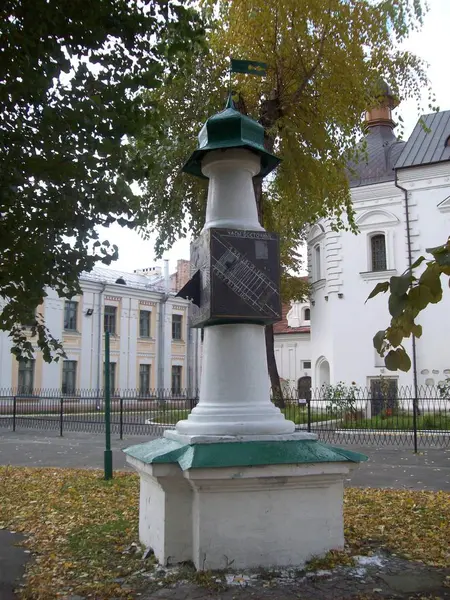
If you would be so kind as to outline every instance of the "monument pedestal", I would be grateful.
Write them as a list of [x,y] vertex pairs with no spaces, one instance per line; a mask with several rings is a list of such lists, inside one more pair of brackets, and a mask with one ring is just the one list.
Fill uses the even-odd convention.
[[353,467],[366,457],[356,453],[327,446],[318,442],[312,434],[294,434],[290,436],[265,436],[250,442],[250,436],[212,439],[198,436],[187,443],[174,432],[167,432],[169,437],[126,449],[127,461],[139,472],[141,483],[139,535],[141,543],[154,550],[156,558],[164,565],[191,560],[198,570],[247,568],[301,565],[313,556],[343,547],[343,482]]
[[[203,239],[193,249],[193,261],[196,271],[187,287],[199,310],[196,323],[204,326],[203,360],[199,402],[187,419],[177,423],[176,431],[166,432],[164,438],[126,449],[127,460],[139,473],[141,482],[139,535],[142,543],[154,550],[157,559],[164,564],[192,560],[198,570],[301,565],[312,557],[343,546],[343,480],[365,456],[319,443],[314,434],[294,433],[295,427],[271,401],[264,326],[278,320],[281,315],[278,256],[275,270],[268,236],[259,222],[252,177],[265,177],[280,161],[265,150],[263,126],[236,111],[230,97],[226,110],[208,119],[199,136],[199,146],[183,169],[195,175],[209,177],[208,197]],[[243,247],[237,240],[244,235],[250,242]]]

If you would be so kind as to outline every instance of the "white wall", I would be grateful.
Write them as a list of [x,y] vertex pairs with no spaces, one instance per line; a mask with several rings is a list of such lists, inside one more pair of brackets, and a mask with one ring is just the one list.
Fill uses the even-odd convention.
[[[383,368],[378,365],[372,340],[376,332],[390,324],[386,296],[379,296],[366,303],[367,297],[378,282],[388,280],[392,275],[401,274],[407,265],[406,236],[402,221],[404,210],[401,191],[391,182],[352,189],[352,195],[356,220],[361,232],[357,235],[344,231],[338,233],[332,232],[326,220],[321,221],[324,234],[313,228],[310,234],[309,250],[310,272],[314,272],[311,249],[319,238],[323,246],[322,270],[324,281],[312,282],[313,288],[311,314],[311,331],[313,388],[319,388],[323,382],[323,362],[329,361],[330,383],[344,382],[348,384],[353,381],[362,386],[369,386],[370,379],[383,373]],[[384,233],[387,241],[387,272],[371,273],[370,251],[370,235],[374,233]],[[410,383],[410,375],[399,375],[399,384]]]
[[305,376],[311,376],[311,370],[304,367],[303,362],[311,360],[311,354],[310,333],[290,333],[288,334],[277,334],[275,337],[275,356],[279,374],[282,379],[287,383],[290,389],[297,390],[298,379]]
[[[410,212],[412,246],[413,250],[413,262],[421,255],[429,256],[426,252],[427,248],[434,247],[445,243],[450,234],[450,164],[447,162],[439,164],[400,170],[398,176],[399,185],[407,189]],[[443,300],[436,305],[429,305],[423,313],[417,318],[417,322],[423,326],[423,336],[416,341],[417,350],[418,380],[423,386],[427,380],[436,384],[450,376],[450,291],[447,283],[448,277],[442,277]]]
[[[387,280],[393,275],[401,275],[408,266],[408,259],[404,193],[391,182],[352,189],[352,198],[360,233],[356,235],[346,232],[332,233],[325,219],[319,223],[323,228],[314,227],[310,233],[308,256],[313,289],[311,312],[311,349],[313,388],[321,384],[319,366],[324,357],[329,361],[331,383],[342,381],[349,385],[353,381],[362,386],[370,386],[370,379],[381,375],[397,378],[399,386],[413,384],[413,373],[391,372],[383,367],[373,348],[372,339],[375,333],[389,325],[388,296],[383,294],[365,303],[369,294],[378,282]],[[444,243],[450,233],[450,200],[446,206],[437,207],[450,197],[450,163],[405,169],[398,174],[399,184],[409,189],[412,249],[414,261],[428,247]],[[450,374],[450,354],[449,350],[450,328],[449,308],[450,292],[444,280],[444,300],[438,305],[430,305],[418,320],[425,330],[422,338],[417,341],[419,385],[432,380],[436,384]],[[387,271],[383,273],[370,273],[368,236],[376,231],[384,233],[387,240]],[[322,248],[322,281],[314,282],[313,248],[319,242]],[[404,344],[411,357],[411,340],[406,340]]]

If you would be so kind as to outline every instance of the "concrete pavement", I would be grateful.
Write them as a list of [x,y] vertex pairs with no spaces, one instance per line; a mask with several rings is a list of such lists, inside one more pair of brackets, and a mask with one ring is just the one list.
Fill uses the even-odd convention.
[[[346,483],[351,486],[438,490],[450,491],[450,448],[423,448],[416,456],[410,447],[368,443],[363,445],[353,444],[344,445],[349,449],[369,455],[369,461],[354,472]],[[61,438],[56,431],[23,431],[13,432],[0,429],[0,464],[41,467],[96,468],[103,469],[104,436],[100,434],[68,432]],[[145,442],[152,438],[145,436],[129,436],[123,440],[118,439],[118,435],[112,435],[113,469],[120,470],[128,469],[122,449],[128,446]]]
[[22,535],[4,530],[0,530],[0,600],[14,600],[16,597],[14,591],[20,585],[20,581],[24,574],[26,564],[30,557],[30,554],[26,552],[24,548],[17,546],[23,538]]

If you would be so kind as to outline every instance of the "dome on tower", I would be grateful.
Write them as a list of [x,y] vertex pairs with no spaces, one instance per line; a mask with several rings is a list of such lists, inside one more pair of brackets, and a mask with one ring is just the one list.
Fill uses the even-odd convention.
[[367,133],[355,149],[359,159],[348,162],[348,174],[350,187],[356,187],[390,181],[395,179],[394,166],[402,151],[406,142],[397,139],[393,131],[395,124],[392,118],[392,109],[398,105],[398,101],[388,84],[380,80],[378,91],[374,96],[378,101],[377,105],[366,113],[366,125]]

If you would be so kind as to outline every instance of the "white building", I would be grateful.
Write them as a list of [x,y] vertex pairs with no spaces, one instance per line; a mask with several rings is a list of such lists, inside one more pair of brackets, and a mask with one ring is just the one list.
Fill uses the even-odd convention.
[[307,398],[311,388],[311,365],[310,318],[310,307],[309,303],[294,302],[289,305],[285,304],[282,307],[282,320],[274,324],[274,338],[275,356],[278,370],[286,396],[296,393],[302,398]]
[[416,375],[418,385],[435,385],[450,376],[450,295],[448,286],[444,285],[444,298],[439,305],[430,305],[417,321],[423,326],[423,336],[415,341],[415,354],[412,340],[406,340],[405,347],[414,361],[409,373],[388,371],[373,347],[372,339],[375,333],[389,325],[388,297],[382,293],[365,304],[367,297],[378,282],[386,281],[393,275],[401,275],[426,249],[446,242],[450,232],[450,111],[424,116],[425,130],[419,121],[407,143],[396,139],[391,115],[392,99],[387,93],[385,106],[367,114],[367,160],[353,166],[350,177],[351,195],[360,234],[332,231],[327,220],[320,220],[310,230],[308,240],[309,273],[312,286],[311,309],[311,335],[312,387],[317,388],[328,383],[353,382],[373,390],[378,386],[381,375],[390,378],[392,387],[413,386]]
[[34,359],[29,361],[17,361],[10,351],[10,341],[6,332],[0,332],[0,388],[16,390],[60,390],[70,394],[77,390],[96,390],[104,388],[104,331],[110,331],[110,380],[112,390],[138,390],[144,394],[163,389],[176,394],[198,388],[196,361],[196,346],[197,332],[188,329],[188,301],[175,297],[175,292],[169,291],[169,279],[162,276],[160,269],[150,268],[130,274],[96,266],[91,273],[84,274],[79,282],[83,293],[69,300],[60,298],[50,289],[44,303],[36,310],[42,314],[53,336],[62,341],[67,359],[49,364],[44,362],[41,352],[36,350]]

